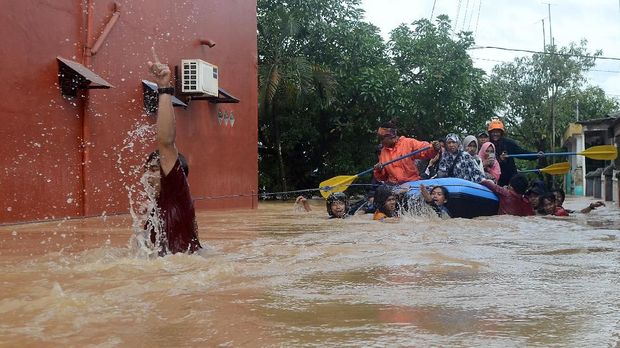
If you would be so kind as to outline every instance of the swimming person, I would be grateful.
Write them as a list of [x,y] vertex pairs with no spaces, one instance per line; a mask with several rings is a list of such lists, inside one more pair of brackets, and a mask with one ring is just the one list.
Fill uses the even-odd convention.
[[373,216],[373,220],[378,220],[384,222],[399,222],[398,203],[398,196],[393,187],[386,185],[381,185],[376,189],[374,203],[376,207],[376,210]]
[[147,65],[158,87],[159,99],[157,113],[157,132],[156,136],[157,150],[150,154],[145,165],[145,170],[149,176],[148,182],[155,191],[156,205],[150,214],[156,219],[149,219],[144,227],[150,234],[150,240],[160,257],[170,253],[192,253],[202,248],[199,241],[194,207],[187,179],[188,169],[184,170],[175,142],[176,134],[175,117],[172,102],[172,97],[174,89],[171,85],[171,71],[168,65],[161,63],[153,49],[153,62],[149,61]]
[[520,173],[511,178],[509,185],[506,188],[495,184],[492,180],[486,179],[479,183],[485,186],[498,195],[499,199],[499,203],[498,214],[503,215],[503,214],[519,216],[530,216],[535,214],[530,202],[524,195],[528,187],[528,181],[526,177]]
[[445,205],[448,201],[449,194],[447,189],[443,186],[438,186],[432,187],[431,191],[429,192],[424,184],[421,184],[419,189],[422,196],[427,204],[432,207],[439,217],[445,218],[449,218],[451,217],[450,213],[448,209]]

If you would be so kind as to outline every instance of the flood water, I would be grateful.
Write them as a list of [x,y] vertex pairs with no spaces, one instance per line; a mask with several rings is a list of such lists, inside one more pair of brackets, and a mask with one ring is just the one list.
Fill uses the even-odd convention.
[[[408,217],[395,224],[372,221],[370,215],[343,220],[327,220],[324,206],[317,200],[311,213],[296,212],[292,203],[260,203],[258,211],[198,212],[200,238],[206,249],[201,255],[176,255],[152,259],[137,258],[127,247],[132,226],[129,215],[0,227],[0,346],[179,347],[183,346],[244,347],[380,347],[418,346],[483,347],[618,347],[620,340],[620,217],[618,208],[611,206],[568,218],[522,217],[501,216],[469,220]],[[585,207],[591,200],[568,198],[566,208]]]

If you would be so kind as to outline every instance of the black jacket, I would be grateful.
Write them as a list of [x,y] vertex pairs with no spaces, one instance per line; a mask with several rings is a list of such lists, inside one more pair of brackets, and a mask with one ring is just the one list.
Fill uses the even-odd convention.
[[[499,159],[501,154],[505,152],[510,155],[519,154],[529,154],[533,152],[525,149],[524,149],[517,144],[514,140],[503,137],[498,140],[499,141],[493,143],[495,146],[497,159]],[[511,178],[517,174],[517,168],[513,157],[509,157],[504,161],[499,160],[501,171],[500,177],[498,181],[498,185],[503,186],[508,185]],[[539,157],[535,152],[532,156],[523,157],[519,157],[520,159],[535,160]]]

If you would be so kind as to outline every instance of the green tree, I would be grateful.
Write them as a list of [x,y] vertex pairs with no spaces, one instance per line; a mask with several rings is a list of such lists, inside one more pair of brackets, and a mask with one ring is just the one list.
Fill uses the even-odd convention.
[[383,114],[390,88],[399,80],[385,53],[385,46],[376,27],[361,21],[362,13],[357,0],[330,0],[294,1],[260,0],[259,5],[259,104],[259,138],[264,148],[260,156],[260,173],[261,185],[271,191],[281,189],[314,187],[327,176],[340,171],[354,170],[373,163],[376,124],[378,115]]
[[596,57],[600,55],[600,51],[588,52],[587,41],[583,40],[578,44],[572,43],[566,47],[548,46],[545,53],[534,54],[530,57],[517,58],[513,62],[500,64],[494,68],[492,82],[503,96],[502,104],[498,111],[503,117],[513,135],[522,142],[539,150],[549,150],[553,144],[560,145],[560,138],[568,123],[575,120],[575,110],[578,102],[580,106],[580,120],[602,117],[619,107],[617,101],[607,97],[600,88],[586,86],[586,72],[594,66]]
[[441,137],[450,132],[454,132],[463,134],[476,132],[484,127],[484,122],[490,118],[497,103],[496,96],[488,82],[484,71],[474,67],[467,50],[475,43],[471,32],[460,32],[454,37],[449,18],[443,15],[437,17],[436,25],[426,19],[417,20],[410,26],[402,24],[391,32],[389,47],[393,61],[399,72],[401,83],[400,89],[403,101],[401,118],[405,127],[415,135],[426,139]]

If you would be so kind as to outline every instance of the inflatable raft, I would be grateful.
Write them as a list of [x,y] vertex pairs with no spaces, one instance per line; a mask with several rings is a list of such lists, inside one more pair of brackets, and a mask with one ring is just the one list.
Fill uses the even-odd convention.
[[424,184],[429,191],[435,186],[443,186],[448,190],[449,194],[448,201],[446,205],[449,210],[452,217],[471,218],[479,216],[485,216],[496,215],[498,211],[499,199],[494,193],[484,186],[465,180],[457,178],[441,178],[437,179],[422,180],[405,183],[411,187],[407,195],[420,196],[419,188],[420,184]]

